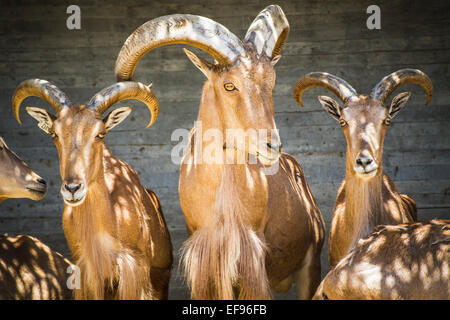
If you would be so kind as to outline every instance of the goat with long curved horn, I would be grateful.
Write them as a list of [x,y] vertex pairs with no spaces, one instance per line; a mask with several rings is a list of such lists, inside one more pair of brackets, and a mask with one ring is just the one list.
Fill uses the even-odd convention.
[[329,254],[330,264],[332,268],[358,243],[359,239],[366,238],[377,224],[390,224],[409,223],[417,220],[416,206],[414,200],[404,194],[400,194],[397,190],[394,183],[382,169],[383,145],[385,135],[392,119],[406,104],[410,96],[409,92],[401,93],[394,97],[389,105],[384,104],[387,98],[400,85],[410,83],[421,85],[427,94],[427,104],[430,100],[432,95],[432,86],[431,81],[422,71],[411,69],[402,69],[383,78],[375,87],[370,95],[360,95],[344,80],[326,73],[315,73],[309,74],[299,80],[294,90],[295,99],[301,105],[301,96],[306,89],[315,86],[327,88],[338,96],[343,101],[343,108],[332,98],[325,96],[318,96],[319,101],[324,109],[334,118],[339,121],[347,141],[346,162],[346,176],[339,190],[334,209],[329,240]]
[[260,55],[264,52],[268,57],[273,58],[276,56],[281,54],[281,51],[287,39],[290,30],[288,22],[283,12],[279,6],[272,5],[260,12],[250,26],[244,38],[246,43],[250,43],[254,45],[258,54]]
[[21,123],[19,111],[20,106],[22,101],[26,98],[30,96],[35,96],[40,98],[48,102],[53,109],[58,112],[63,108],[72,106],[71,102],[67,95],[57,87],[49,82],[45,80],[37,79],[31,79],[22,82],[16,89],[13,97],[13,111],[16,118],[19,123]]
[[147,107],[151,113],[151,119],[147,126],[150,127],[156,120],[159,110],[159,105],[156,97],[151,90],[152,84],[146,86],[141,83],[133,82],[120,82],[112,85],[102,90],[93,96],[87,106],[97,111],[102,114],[113,105],[123,100],[132,99],[138,100],[146,104]]
[[[203,132],[219,132],[224,138],[233,132],[243,132],[241,142],[218,140],[196,139],[202,132],[193,128],[180,170],[179,196],[189,235],[182,249],[182,260],[192,297],[196,299],[267,299],[272,297],[271,288],[279,292],[286,292],[295,280],[299,299],[311,298],[320,280],[320,252],[323,244],[324,226],[322,217],[298,163],[293,156],[281,152],[281,140],[274,121],[273,89],[276,78],[274,66],[280,58],[280,53],[289,32],[289,24],[280,6],[273,5],[264,9],[256,18],[242,41],[220,24],[204,17],[178,14],[156,18],[144,24],[129,36],[119,53],[116,64],[117,80],[130,80],[140,59],[149,51],[163,45],[179,43],[192,45],[210,54],[217,61],[213,64],[184,49],[187,56],[207,78],[203,88],[197,123],[201,123]],[[193,150],[201,150],[204,154],[199,164]],[[231,158],[243,158],[242,162],[228,164],[229,153]],[[256,141],[249,135],[258,131],[263,141]],[[268,166],[278,169],[273,175],[265,174]],[[212,160],[207,151],[212,149],[218,158]]]
[[289,33],[289,25],[281,7],[272,5],[262,11],[257,17],[248,30],[243,42],[224,26],[210,19],[200,16],[185,14],[177,14],[159,17],[143,24],[132,33],[125,42],[120,51],[116,62],[115,73],[118,81],[126,81],[132,79],[137,64],[144,55],[155,48],[172,44],[188,44],[198,48],[211,55],[219,65],[232,65],[242,58],[248,58],[249,48],[244,44],[252,44],[252,50],[256,49],[256,53],[261,56],[263,52],[270,60],[274,59],[273,64],[278,61],[280,53]]
[[328,73],[322,72],[312,72],[299,79],[295,86],[294,91],[294,96],[297,102],[301,106],[303,106],[302,100],[302,96],[304,92],[308,89],[312,87],[322,87],[328,89],[338,96],[344,104],[349,99],[357,95],[356,91],[349,83],[342,79],[338,77]]
[[209,54],[221,64],[231,64],[241,56],[245,55],[245,50],[241,41],[232,33],[226,28],[220,24],[210,19],[204,17],[186,14],[176,14],[172,15],[164,16],[149,21],[142,25],[128,37],[119,53],[116,63],[115,73],[118,81],[131,80],[136,66],[140,59],[148,52],[158,47],[173,44],[188,44],[203,50]]
[[405,84],[416,84],[422,86],[426,93],[427,97],[426,104],[427,104],[431,101],[433,89],[431,80],[426,74],[419,70],[415,69],[401,69],[385,77],[375,86],[370,94],[370,97],[377,99],[383,102],[389,97],[391,93],[401,86]]
[[88,105],[72,105],[64,93],[55,86],[44,80],[28,80],[20,84],[13,97],[13,107],[17,116],[22,102],[28,96],[38,96],[46,100],[58,111],[56,115],[49,114],[45,109],[28,107],[27,112],[38,121],[38,126],[51,136],[58,151],[60,161],[61,187],[60,192],[64,200],[63,229],[75,264],[80,268],[81,288],[75,290],[75,299],[167,299],[172,260],[172,247],[169,234],[157,196],[141,184],[138,174],[127,164],[113,155],[104,141],[105,135],[113,128],[122,122],[131,112],[131,108],[125,107],[114,109],[102,120],[102,114],[116,103],[128,99],[134,99],[145,103],[152,115],[149,126],[155,121],[158,113],[158,103],[149,86],[134,82],[117,83],[102,90],[92,97]]

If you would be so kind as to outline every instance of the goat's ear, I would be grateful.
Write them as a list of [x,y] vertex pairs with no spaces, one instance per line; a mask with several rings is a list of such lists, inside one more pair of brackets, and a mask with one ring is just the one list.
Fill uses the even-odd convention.
[[341,111],[339,103],[337,102],[333,99],[327,96],[318,96],[318,99],[322,106],[331,116],[337,120],[339,120],[341,116]]
[[36,120],[37,120],[39,128],[48,134],[52,133],[50,132],[51,129],[53,125],[53,121],[57,118],[55,116],[49,113],[44,109],[42,108],[30,107],[26,107],[26,110],[28,114]]
[[194,53],[184,48],[183,49],[184,51],[193,64],[208,78],[210,78],[210,74],[212,65],[210,63],[194,54]]
[[281,55],[278,55],[274,56],[271,60],[272,67],[273,66],[275,66],[280,59],[281,57]]
[[406,104],[411,94],[410,92],[403,92],[394,97],[391,102],[389,109],[389,114],[391,118],[394,118],[397,114]]
[[105,124],[105,131],[107,132],[119,124],[131,113],[132,109],[128,107],[122,107],[116,109],[112,111],[105,117],[103,121]]

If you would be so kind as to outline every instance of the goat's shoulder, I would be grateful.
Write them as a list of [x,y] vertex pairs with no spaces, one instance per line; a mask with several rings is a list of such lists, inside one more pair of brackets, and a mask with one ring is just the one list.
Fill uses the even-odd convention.
[[300,164],[295,157],[290,154],[282,152],[280,159],[280,164],[285,168],[286,172],[296,178],[297,182],[300,179],[304,179],[304,176],[302,168]]
[[387,194],[398,195],[398,191],[396,186],[393,180],[383,171],[382,174],[382,188],[383,196]]

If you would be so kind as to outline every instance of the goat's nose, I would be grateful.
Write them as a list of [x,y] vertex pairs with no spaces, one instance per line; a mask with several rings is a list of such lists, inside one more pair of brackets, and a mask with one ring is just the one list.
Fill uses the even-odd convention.
[[38,177],[37,182],[46,186],[47,184],[45,180],[41,178],[39,178]]
[[274,151],[280,152],[282,148],[282,143],[280,142],[278,143],[267,143],[267,146],[271,149],[276,150]]
[[65,184],[64,187],[66,190],[73,194],[78,190],[81,188],[81,184],[68,184],[70,185]]
[[373,159],[370,157],[361,157],[361,156],[356,159],[356,163],[357,165],[365,167],[373,162]]

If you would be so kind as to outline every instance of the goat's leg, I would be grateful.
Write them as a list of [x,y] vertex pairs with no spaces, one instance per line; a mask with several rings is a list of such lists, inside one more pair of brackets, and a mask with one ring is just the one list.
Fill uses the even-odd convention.
[[320,283],[321,275],[321,269],[320,252],[315,252],[314,248],[310,248],[307,253],[303,262],[301,266],[295,274],[295,279],[298,299],[304,300],[307,299],[311,299]]
[[152,294],[152,298],[158,300],[167,300],[168,298],[169,283],[171,274],[171,270],[167,268],[162,268],[152,267],[150,272],[151,276],[151,282],[153,291]]

